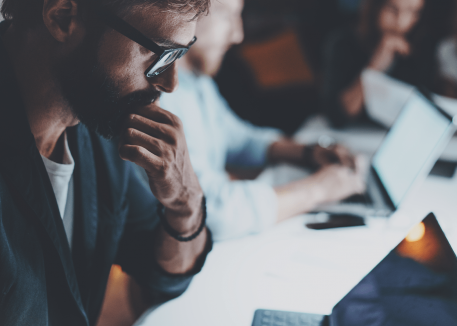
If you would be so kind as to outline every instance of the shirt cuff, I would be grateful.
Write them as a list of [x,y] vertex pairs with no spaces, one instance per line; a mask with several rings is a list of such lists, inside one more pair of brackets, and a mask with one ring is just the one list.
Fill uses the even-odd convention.
[[263,130],[263,135],[261,140],[259,143],[264,143],[257,147],[259,152],[258,156],[261,161],[263,165],[267,164],[268,155],[268,151],[271,145],[277,141],[278,141],[285,136],[279,131],[275,129],[270,129],[270,128],[266,130]]
[[283,136],[281,132],[275,129],[271,128],[264,128],[258,132],[253,132],[253,134],[243,148],[236,151],[232,154],[228,153],[227,162],[229,165],[249,167],[256,166],[254,167],[259,167],[263,166],[267,164],[268,154],[268,150],[271,145],[272,144],[282,138]]

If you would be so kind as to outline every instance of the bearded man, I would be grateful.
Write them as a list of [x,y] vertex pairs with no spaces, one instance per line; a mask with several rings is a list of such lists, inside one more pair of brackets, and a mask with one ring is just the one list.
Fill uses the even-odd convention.
[[[5,21],[0,24],[0,325],[94,325],[98,318],[111,265],[116,263],[137,280],[156,302],[179,296],[186,288],[193,275],[200,270],[211,247],[211,236],[205,226],[206,208],[202,190],[191,166],[181,122],[177,117],[158,106],[161,92],[171,92],[178,86],[175,60],[184,55],[193,43],[197,18],[208,11],[209,3],[203,0],[4,0],[2,10]],[[134,164],[143,167],[148,174],[149,188],[135,175]]]

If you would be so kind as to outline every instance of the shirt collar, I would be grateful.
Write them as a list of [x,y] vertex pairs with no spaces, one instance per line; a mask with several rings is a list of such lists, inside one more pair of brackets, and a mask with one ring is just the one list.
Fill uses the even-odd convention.
[[67,133],[65,131],[64,136],[64,148],[63,163],[57,163],[52,161],[40,154],[47,169],[48,173],[63,175],[70,175],[73,173],[75,165],[74,160],[71,154],[68,143],[67,137]]

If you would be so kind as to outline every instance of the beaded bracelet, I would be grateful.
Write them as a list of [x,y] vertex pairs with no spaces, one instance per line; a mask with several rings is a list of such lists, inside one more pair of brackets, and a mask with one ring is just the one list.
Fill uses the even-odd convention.
[[182,236],[175,230],[169,225],[165,217],[164,211],[164,207],[160,202],[157,209],[157,213],[161,221],[163,227],[166,232],[172,237],[177,240],[181,242],[189,242],[195,239],[202,231],[205,227],[206,223],[206,218],[207,214],[206,209],[206,199],[207,198],[203,197],[201,207],[203,215],[201,223],[197,231],[193,234],[187,237]]

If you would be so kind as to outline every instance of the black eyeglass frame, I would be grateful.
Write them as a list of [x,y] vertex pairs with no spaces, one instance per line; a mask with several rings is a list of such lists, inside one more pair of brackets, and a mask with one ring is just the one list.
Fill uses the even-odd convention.
[[[169,49],[165,49],[154,42],[128,23],[115,15],[105,11],[100,10],[96,10],[98,15],[106,25],[142,46],[158,56],[156,60],[146,69],[145,74],[148,77],[153,77],[158,75],[163,72],[169,67],[178,59],[185,55],[192,45],[196,42],[197,38],[195,36],[187,47]],[[163,59],[168,56],[172,56],[179,51],[173,61],[164,66],[156,68],[156,65]]]

